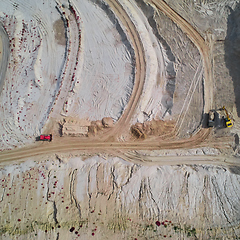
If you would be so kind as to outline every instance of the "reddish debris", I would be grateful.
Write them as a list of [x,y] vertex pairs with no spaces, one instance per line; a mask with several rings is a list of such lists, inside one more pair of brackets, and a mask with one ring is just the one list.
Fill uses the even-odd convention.
[[156,225],[159,226],[162,224],[158,221],[156,221]]

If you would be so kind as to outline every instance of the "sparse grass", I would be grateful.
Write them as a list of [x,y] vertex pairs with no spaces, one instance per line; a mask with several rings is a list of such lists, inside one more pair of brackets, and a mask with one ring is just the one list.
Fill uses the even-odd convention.
[[118,231],[127,231],[125,230],[129,227],[127,223],[127,219],[119,219],[119,221],[115,220],[110,221],[107,225],[109,229],[115,231],[113,232]]
[[189,237],[193,236],[196,237],[196,229],[193,227],[186,225],[183,226],[185,227],[181,228],[182,227],[178,225],[174,225],[173,228],[176,233],[179,232],[184,231],[187,235]]
[[10,223],[5,224],[4,226],[0,227],[0,236],[7,233],[10,235],[22,235],[33,232],[37,230],[39,230],[46,231],[44,230],[50,231],[54,229],[60,228],[67,229],[71,228],[73,226],[79,226],[84,225],[88,223],[87,220],[82,220],[84,221],[76,222],[64,222],[56,224],[52,223],[48,223],[38,222],[36,221],[32,222],[30,226],[29,225],[25,226],[21,224],[22,225],[17,226],[17,224],[13,225],[10,225]]

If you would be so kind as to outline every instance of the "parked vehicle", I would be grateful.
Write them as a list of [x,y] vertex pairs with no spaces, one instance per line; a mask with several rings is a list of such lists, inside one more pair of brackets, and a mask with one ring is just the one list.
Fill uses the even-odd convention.
[[50,141],[48,142],[52,141],[52,134],[48,134],[50,135],[40,135],[40,137],[38,137],[37,136],[36,141]]

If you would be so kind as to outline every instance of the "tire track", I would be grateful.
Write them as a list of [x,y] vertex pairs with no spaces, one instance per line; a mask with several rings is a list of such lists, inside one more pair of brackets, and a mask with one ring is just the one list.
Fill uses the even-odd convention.
[[210,57],[210,52],[211,54],[210,48],[207,44],[203,38],[190,24],[171,8],[162,0],[149,0],[149,4],[150,3],[154,5],[171,19],[174,23],[178,25],[181,29],[196,46],[201,54],[203,59],[205,77],[204,80],[204,99],[205,103],[204,108],[204,112],[207,113],[212,109],[213,101],[213,78],[212,61]]
[[[185,119],[186,114],[188,110],[193,96],[196,88],[203,73],[202,65],[201,60],[196,71],[193,79],[189,88],[188,92],[186,96],[180,113],[176,123],[173,131],[176,132],[176,136],[179,133],[181,126],[183,123]],[[185,113],[184,111],[185,109]]]
[[[136,74],[134,88],[127,107],[115,127],[106,134],[101,136],[103,140],[95,139],[82,139],[63,137],[65,138],[55,138],[55,142],[43,144],[37,144],[33,147],[9,151],[0,153],[0,163],[17,160],[44,154],[52,154],[58,152],[62,152],[78,150],[111,151],[115,153],[119,150],[127,151],[129,150],[148,149],[146,150],[163,149],[192,148],[200,146],[205,139],[209,136],[210,129],[201,129],[192,138],[177,140],[160,140],[136,142],[106,142],[109,137],[113,137],[124,130],[128,129],[130,120],[135,111],[142,92],[146,71],[145,57],[142,42],[136,28],[127,14],[118,1],[110,0],[106,0],[106,1],[115,13],[125,27],[132,44],[135,51],[136,65]],[[151,0],[153,1],[148,1],[153,4],[162,11],[175,22],[198,48],[203,58],[205,74],[204,86],[205,100],[204,111],[207,112],[212,108],[212,92],[213,87],[212,78],[212,67],[209,55],[209,47],[197,31],[174,11],[163,1]],[[209,146],[217,144],[217,140],[210,142]],[[141,158],[136,161],[142,164],[142,160]],[[160,160],[153,163],[157,164]]]
[[135,81],[132,93],[126,108],[118,121],[115,126],[114,129],[110,130],[104,138],[105,140],[110,137],[115,136],[120,132],[122,133],[129,129],[129,123],[135,111],[143,90],[144,83],[145,79],[146,71],[145,55],[143,45],[137,30],[135,26],[126,12],[121,5],[117,0],[106,0],[106,2],[116,15],[125,28],[126,31],[131,41],[134,50],[136,63],[136,68]]
[[74,138],[68,137],[60,138],[62,137],[55,138],[55,142],[47,143],[36,144],[35,146],[31,147],[14,150],[1,152],[0,155],[0,163],[36,156],[47,154],[53,154],[57,152],[65,152],[77,150],[105,151],[114,151],[114,153],[118,150],[126,150],[124,151],[133,150],[148,150],[167,149],[188,148],[192,148],[200,146],[202,142],[209,134],[209,129],[205,129],[200,131],[195,135],[192,138],[186,139],[167,141],[159,141],[149,142],[145,141],[133,142],[112,142],[96,141],[94,142],[90,139],[85,140],[78,138]]

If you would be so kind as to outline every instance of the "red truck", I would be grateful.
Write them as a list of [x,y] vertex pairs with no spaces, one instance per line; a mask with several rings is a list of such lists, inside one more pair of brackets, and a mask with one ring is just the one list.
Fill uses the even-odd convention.
[[39,141],[50,141],[48,142],[52,141],[52,134],[48,134],[50,135],[40,135]]

